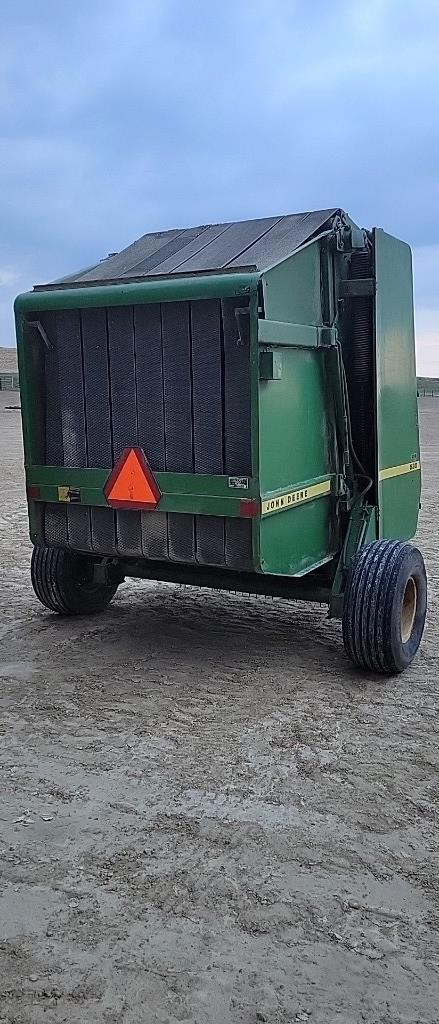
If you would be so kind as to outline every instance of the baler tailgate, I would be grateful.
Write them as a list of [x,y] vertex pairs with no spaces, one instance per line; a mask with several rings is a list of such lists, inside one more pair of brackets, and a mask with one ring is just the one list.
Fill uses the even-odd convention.
[[[126,447],[142,448],[154,472],[220,474],[251,477],[250,374],[248,297],[100,308],[80,308],[40,314],[50,345],[44,351],[44,377],[46,392],[43,447],[45,464],[66,467],[111,469]],[[250,568],[252,564],[251,522],[223,517],[157,511],[153,515],[131,510],[87,507],[75,504],[46,506],[44,520],[45,542],[89,552],[223,565],[233,568]]]

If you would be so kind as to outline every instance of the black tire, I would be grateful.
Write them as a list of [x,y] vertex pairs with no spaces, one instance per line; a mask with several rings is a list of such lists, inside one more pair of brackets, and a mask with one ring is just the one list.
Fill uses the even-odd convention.
[[31,564],[31,578],[34,591],[38,599],[47,608],[62,615],[87,615],[103,611],[115,595],[118,585],[117,583],[94,582],[92,576],[93,564],[91,559],[67,550],[44,546],[36,546],[33,550]]
[[389,675],[402,672],[412,661],[419,647],[424,629],[427,606],[427,583],[424,561],[421,553],[412,544],[393,540],[384,540],[369,543],[353,559],[349,570],[344,600],[343,621],[343,639],[346,652],[355,665],[363,669]]

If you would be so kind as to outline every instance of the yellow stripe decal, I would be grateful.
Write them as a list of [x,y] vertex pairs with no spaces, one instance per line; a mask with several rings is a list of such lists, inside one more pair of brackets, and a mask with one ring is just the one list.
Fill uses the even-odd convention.
[[379,470],[379,479],[383,480],[403,475],[420,470],[420,460],[415,460],[408,463]]
[[261,512],[262,516],[279,512],[315,498],[330,493],[331,487],[331,480],[326,481],[281,494],[274,497],[262,500]]

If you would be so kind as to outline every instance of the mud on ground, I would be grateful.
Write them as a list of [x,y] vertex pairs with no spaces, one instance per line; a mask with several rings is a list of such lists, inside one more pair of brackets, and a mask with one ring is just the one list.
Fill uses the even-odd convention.
[[31,591],[18,410],[6,410],[10,396],[0,396],[0,643],[1,711],[0,784],[0,1024],[175,1024],[288,1024],[299,1020],[317,1024],[432,1024],[439,1020],[439,894],[437,823],[438,789],[439,399],[421,402],[424,488],[419,540],[427,560],[430,579],[429,621],[422,652],[404,677],[383,681],[358,675],[344,658],[339,623],[328,622],[323,608],[138,582],[127,582],[106,614],[91,620],[62,621],[39,607]]

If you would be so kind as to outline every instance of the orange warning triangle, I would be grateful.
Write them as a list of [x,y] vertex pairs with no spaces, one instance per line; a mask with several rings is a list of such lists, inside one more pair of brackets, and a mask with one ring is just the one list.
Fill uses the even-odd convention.
[[104,494],[109,505],[116,508],[147,509],[155,509],[160,499],[161,493],[144,454],[141,448],[127,448],[123,452],[113,469],[104,487]]

